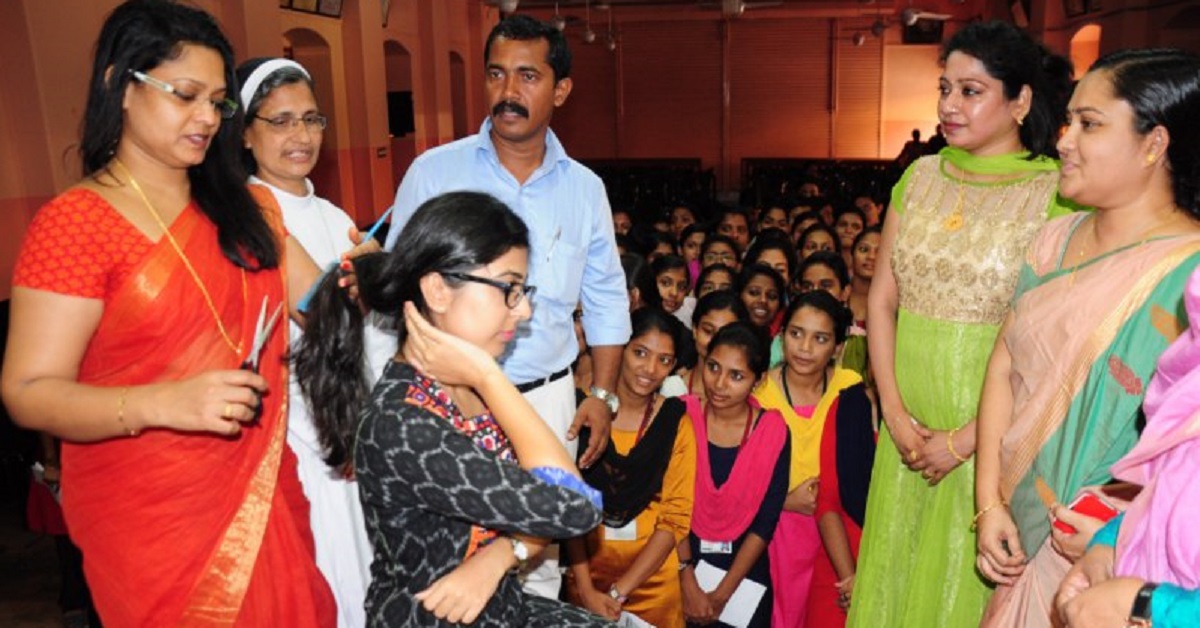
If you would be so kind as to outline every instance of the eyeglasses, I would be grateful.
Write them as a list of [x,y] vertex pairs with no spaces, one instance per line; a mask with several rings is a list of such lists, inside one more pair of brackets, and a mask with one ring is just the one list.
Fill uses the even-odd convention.
[[307,114],[301,117],[296,117],[289,115],[283,115],[272,118],[266,118],[256,115],[253,116],[254,119],[267,123],[272,130],[279,133],[289,133],[302,123],[309,132],[326,129],[328,122],[328,118],[321,114]]
[[[199,95],[183,93],[173,85],[142,72],[134,70],[130,70],[131,77],[143,84],[152,87],[175,97],[185,106],[193,106],[199,99]],[[233,118],[238,108],[238,102],[225,97],[224,99],[211,100],[207,102],[217,111],[221,118],[227,120]]]
[[535,286],[511,283],[464,273],[450,272],[442,272],[441,276],[464,281],[478,283],[491,286],[503,291],[506,306],[511,309],[517,307],[521,302],[523,298],[527,298],[531,301],[537,290]]

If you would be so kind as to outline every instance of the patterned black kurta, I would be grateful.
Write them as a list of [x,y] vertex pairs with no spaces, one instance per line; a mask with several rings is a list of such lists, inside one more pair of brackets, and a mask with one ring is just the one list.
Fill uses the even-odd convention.
[[[455,568],[468,555],[499,532],[526,534],[560,539],[583,534],[598,526],[601,512],[583,494],[547,483],[478,444],[455,425],[477,430],[474,439],[502,438],[488,416],[464,418],[442,389],[407,364],[394,362],[388,364],[361,419],[355,451],[355,467],[369,535],[374,548],[372,579],[366,603],[369,626],[447,626],[422,607],[413,596]],[[554,601],[525,594],[512,574],[504,577],[490,601],[473,626],[487,627],[546,626],[606,626],[610,623],[583,610]]]

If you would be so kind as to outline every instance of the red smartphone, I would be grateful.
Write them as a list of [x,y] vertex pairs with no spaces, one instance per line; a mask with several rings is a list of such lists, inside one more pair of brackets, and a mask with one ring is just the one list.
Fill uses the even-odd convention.
[[[1088,492],[1078,497],[1067,507],[1071,510],[1107,522],[1118,515],[1119,511],[1105,500],[1094,493]],[[1072,526],[1060,520],[1055,520],[1052,525],[1060,531],[1067,534],[1074,534],[1078,531]]]

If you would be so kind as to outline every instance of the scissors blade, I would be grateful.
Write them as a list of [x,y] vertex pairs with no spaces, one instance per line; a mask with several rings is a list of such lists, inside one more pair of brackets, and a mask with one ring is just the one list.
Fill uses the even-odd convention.
[[283,304],[284,303],[280,302],[266,321],[259,331],[260,337],[256,337],[255,345],[252,350],[251,365],[253,370],[257,373],[261,353],[281,315]]

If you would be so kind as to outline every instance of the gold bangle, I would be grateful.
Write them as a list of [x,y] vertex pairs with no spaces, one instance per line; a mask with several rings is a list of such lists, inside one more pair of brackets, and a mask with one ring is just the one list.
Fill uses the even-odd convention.
[[977,512],[972,519],[970,526],[970,531],[976,531],[978,522],[983,515],[997,506],[1003,506],[1007,507],[1007,502],[1002,498],[1001,498],[982,509]]
[[133,437],[137,436],[139,434],[138,430],[130,428],[126,423],[124,419],[124,413],[127,394],[130,387],[123,387],[119,396],[118,404],[117,421],[128,436]]
[[955,449],[952,441],[955,433],[961,429],[961,428],[956,428],[950,431],[947,440],[947,448],[949,452],[959,463],[967,463],[968,458],[960,455]]

